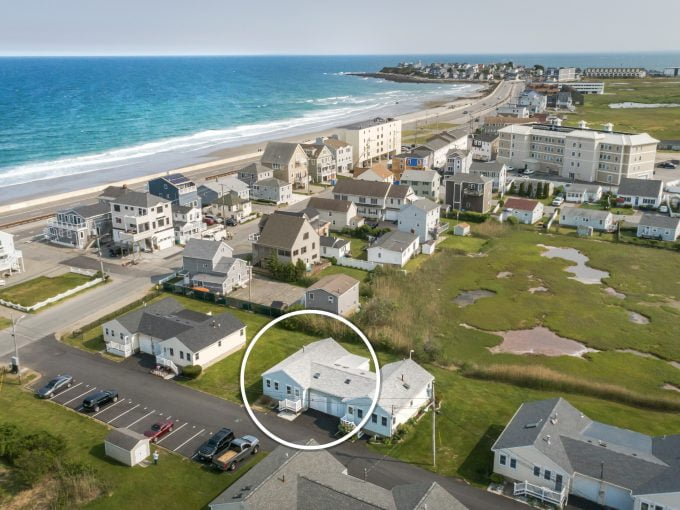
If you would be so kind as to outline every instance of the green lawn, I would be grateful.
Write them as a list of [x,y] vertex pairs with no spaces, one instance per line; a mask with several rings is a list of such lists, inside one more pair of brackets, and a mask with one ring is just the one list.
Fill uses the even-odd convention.
[[[618,215],[631,215],[635,214],[635,210],[631,208],[621,207],[610,207],[609,211],[613,214]],[[600,203],[585,203],[580,205],[580,208],[594,210],[605,210]]]
[[368,242],[365,240],[357,238],[340,235],[336,237],[350,241],[350,254],[352,258],[366,260],[366,250],[368,246]]
[[653,104],[670,103],[680,103],[680,87],[676,80],[666,79],[644,78],[646,79],[630,79],[596,80],[605,82],[605,95],[585,95],[585,106],[579,106],[575,113],[567,115],[566,125],[576,125],[581,120],[586,120],[594,128],[600,129],[602,124],[609,122],[614,123],[614,129],[618,131],[645,132],[658,139],[680,139],[680,108],[644,108],[612,109],[608,105],[612,103],[632,102]]
[[30,280],[23,282],[0,291],[0,299],[8,301],[24,306],[28,307],[64,292],[83,284],[91,280],[92,278],[79,274],[69,272],[55,277],[40,276]]
[[353,277],[360,281],[365,281],[368,277],[368,272],[363,270],[354,268],[336,265],[331,265],[318,273],[317,276],[321,278],[329,275],[342,273]]
[[158,466],[130,468],[105,457],[103,441],[109,429],[100,423],[50,402],[38,400],[34,396],[15,385],[6,383],[0,393],[0,409],[11,409],[11,412],[3,413],[0,422],[13,423],[21,427],[22,431],[43,430],[63,436],[68,442],[67,458],[84,462],[94,467],[106,486],[106,493],[85,507],[89,509],[147,509],[151,506],[158,508],[178,508],[195,509],[202,508],[227,487],[246,472],[254,463],[231,474],[216,472],[175,454],[159,449],[161,454]]
[[418,123],[417,128],[413,129],[408,129],[402,130],[402,144],[424,144],[429,138],[442,131],[452,129],[458,126],[457,124],[443,122],[426,124],[422,123]]
[[[466,236],[456,236],[449,234],[437,245],[437,249],[451,249],[466,253],[476,253],[480,251],[482,247],[486,244],[487,240],[483,238],[472,236],[474,235]],[[471,226],[471,232],[475,228],[473,223]]]

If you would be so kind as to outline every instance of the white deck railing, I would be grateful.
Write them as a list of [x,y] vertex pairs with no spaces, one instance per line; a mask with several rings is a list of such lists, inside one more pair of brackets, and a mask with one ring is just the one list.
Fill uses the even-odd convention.
[[341,424],[349,429],[353,429],[356,425],[353,419],[354,418],[349,415],[344,415],[344,416],[340,418],[340,420]]
[[279,411],[289,411],[297,414],[297,413],[301,412],[302,408],[302,403],[301,399],[295,400],[286,399],[279,401],[278,407]]
[[179,374],[179,370],[175,363],[171,360],[164,357],[160,355],[156,355],[156,364],[167,368],[171,370],[174,374],[178,375]]
[[567,495],[566,487],[559,491],[560,492],[526,482],[518,482],[514,483],[514,487],[513,494],[516,496],[531,496],[539,499],[544,502],[552,503],[561,507],[566,503]]

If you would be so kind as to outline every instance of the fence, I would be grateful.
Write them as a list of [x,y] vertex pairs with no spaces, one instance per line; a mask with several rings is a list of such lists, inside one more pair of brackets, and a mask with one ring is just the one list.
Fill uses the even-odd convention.
[[363,260],[351,258],[352,257],[341,257],[336,260],[337,265],[359,269],[368,271],[372,271],[381,264]]
[[532,496],[542,501],[557,505],[561,508],[566,502],[567,497],[566,490],[556,491],[532,484],[526,481],[524,482],[514,482],[513,495],[518,496]]
[[91,280],[83,284],[51,297],[41,302],[28,306],[21,305],[0,299],[0,304],[4,306],[24,312],[32,312],[70,296],[96,285],[104,281],[103,278],[99,277]]

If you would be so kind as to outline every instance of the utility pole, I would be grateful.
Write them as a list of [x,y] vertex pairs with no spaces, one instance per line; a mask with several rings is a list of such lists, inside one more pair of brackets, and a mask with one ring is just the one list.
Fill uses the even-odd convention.
[[434,381],[433,379],[432,386],[432,453],[433,467],[436,467],[436,406],[436,402]]
[[103,279],[105,277],[104,267],[103,263],[101,247],[100,242],[100,237],[99,228],[97,228],[97,235],[96,240],[97,242],[98,254],[100,265],[100,271]]
[[18,346],[16,335],[16,323],[20,321],[24,316],[20,317],[15,321],[13,312],[10,312],[10,318],[12,325],[12,335],[14,344],[15,352],[15,357],[19,382],[21,385],[21,367],[19,359]]
[[251,263],[249,266],[249,287],[248,285],[249,291],[249,300],[251,311],[252,309],[252,291],[253,271],[253,267]]

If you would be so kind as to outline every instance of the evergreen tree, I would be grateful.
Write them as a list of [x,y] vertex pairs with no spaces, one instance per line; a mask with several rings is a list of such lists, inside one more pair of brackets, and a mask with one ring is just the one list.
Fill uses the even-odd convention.
[[529,183],[528,187],[527,196],[532,197],[533,197],[533,193],[534,189],[533,183]]
[[509,192],[511,194],[516,194],[517,192],[516,188],[516,184],[514,180],[511,184]]
[[525,191],[525,183],[523,182],[521,182],[519,186],[519,193],[517,193],[521,196],[525,196],[526,192]]
[[544,186],[542,181],[539,181],[537,185],[536,196],[536,198],[540,199],[545,198],[544,195]]

